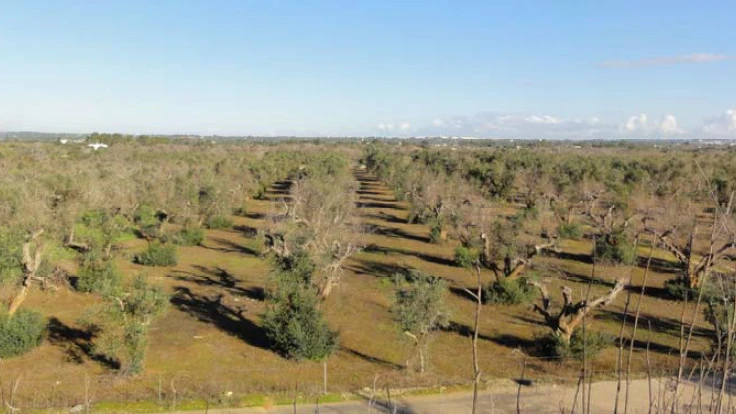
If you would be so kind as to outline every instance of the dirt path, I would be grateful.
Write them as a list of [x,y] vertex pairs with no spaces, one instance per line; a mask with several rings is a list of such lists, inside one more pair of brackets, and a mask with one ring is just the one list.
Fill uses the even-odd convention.
[[[209,410],[215,414],[255,413],[271,413],[278,414],[297,413],[362,414],[366,412],[416,414],[467,413],[471,411],[471,393],[459,392],[450,394],[401,398],[393,401],[395,405],[389,404],[383,399],[376,401],[371,409],[367,400],[321,405],[318,411],[315,405],[297,406],[295,411],[293,406],[280,406],[268,410],[263,408],[243,409]],[[522,387],[519,409],[523,413],[534,413],[547,414],[571,411],[576,392],[575,387],[552,385]],[[482,393],[479,400],[479,413],[517,413],[517,387],[510,380],[507,384],[502,384],[489,391]],[[616,385],[615,381],[593,383],[590,413],[612,413],[615,402]],[[631,382],[628,413],[648,413],[650,404],[649,385],[647,380],[636,380]],[[678,412],[683,412],[690,403],[697,407],[697,389],[692,383],[684,387],[681,399],[683,403]],[[670,407],[669,400],[657,400],[658,391],[666,388],[666,381],[654,379],[652,383],[653,394],[652,403],[654,407]],[[701,401],[704,408],[709,404],[712,389],[703,389]],[[622,392],[618,408],[623,412],[624,397]],[[581,400],[579,395],[576,410],[581,411]]]

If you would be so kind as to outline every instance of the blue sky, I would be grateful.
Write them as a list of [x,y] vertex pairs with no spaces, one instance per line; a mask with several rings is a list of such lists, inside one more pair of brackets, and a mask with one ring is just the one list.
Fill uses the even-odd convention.
[[0,130],[21,130],[77,132],[178,133],[233,135],[443,135],[550,138],[704,136],[736,136],[736,4],[731,1],[561,1],[557,2],[427,1],[103,1],[0,1]]

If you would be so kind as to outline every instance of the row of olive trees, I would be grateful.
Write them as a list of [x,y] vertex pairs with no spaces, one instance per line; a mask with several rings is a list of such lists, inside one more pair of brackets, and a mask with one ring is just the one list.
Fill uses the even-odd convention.
[[[720,277],[718,284],[706,283],[707,277],[717,269],[733,272],[733,258],[736,248],[732,192],[728,193],[730,182],[725,178],[721,162],[728,154],[684,163],[690,154],[679,154],[677,159],[662,165],[632,162],[620,154],[609,171],[593,163],[609,156],[588,159],[581,168],[552,156],[534,154],[530,160],[496,153],[485,159],[492,164],[488,170],[479,166],[463,167],[469,159],[448,151],[443,154],[424,150],[409,157],[397,151],[386,151],[374,146],[367,150],[364,160],[372,170],[409,201],[413,211],[442,211],[431,207],[440,206],[450,212],[454,238],[461,242],[455,253],[459,265],[476,271],[479,289],[467,293],[477,300],[475,333],[473,343],[476,385],[480,374],[476,358],[477,329],[482,300],[511,304],[529,301],[535,291],[541,292],[541,305],[534,306],[552,332],[546,347],[559,354],[591,347],[593,339],[579,336],[579,328],[592,309],[610,304],[625,287],[626,276],[620,277],[605,295],[574,301],[569,288],[562,287],[562,304],[555,311],[545,282],[519,277],[533,267],[533,258],[546,251],[559,251],[559,238],[581,238],[585,232],[593,238],[593,260],[635,266],[637,257],[636,246],[641,235],[650,235],[650,243],[669,250],[681,272],[669,285],[674,298],[683,295],[697,298],[696,314],[702,298],[707,305],[706,317],[714,327],[714,355],[730,355],[733,339],[733,284]],[[486,171],[491,177],[475,181],[477,191],[462,190],[459,200],[452,190],[443,192],[432,185],[432,179],[440,178],[453,183],[456,188],[464,184],[457,178],[478,176],[474,171]],[[411,170],[405,167],[419,159],[426,163],[425,182],[414,184],[407,190],[401,187],[402,183],[413,183]],[[521,202],[516,214],[501,218],[491,212],[498,197],[510,203]],[[482,290],[480,268],[491,269],[497,279]],[[708,228],[709,236],[699,238],[698,227]],[[730,370],[726,359],[722,364],[723,376]],[[711,215],[706,224],[697,218],[703,215]]]
[[337,349],[338,335],[328,325],[323,316],[322,308],[330,295],[340,283],[345,263],[361,247],[362,235],[355,215],[357,183],[351,171],[351,161],[346,154],[335,152],[320,154],[313,157],[294,174],[290,178],[290,189],[287,197],[282,198],[283,211],[272,217],[271,225],[263,234],[266,255],[271,257],[273,267],[267,291],[267,310],[263,317],[263,326],[275,350],[288,358],[318,360],[325,359]]
[[77,291],[98,294],[102,303],[86,316],[88,327],[95,335],[95,351],[120,365],[122,372],[137,374],[143,368],[148,327],[165,308],[168,298],[159,288],[148,285],[142,276],[127,284],[115,264],[120,242],[133,236],[147,240],[148,248],[134,259],[144,265],[176,265],[176,244],[201,244],[204,236],[202,228],[227,226],[232,213],[246,214],[247,199],[262,197],[264,183],[278,180],[297,170],[307,156],[324,151],[319,148],[297,151],[290,147],[278,148],[250,145],[215,146],[117,141],[109,150],[93,152],[82,146],[8,143],[0,147],[0,193],[3,197],[0,206],[0,282],[17,290],[0,320],[4,334],[0,353],[3,357],[21,354],[37,345],[43,336],[45,319],[37,312],[24,308],[25,299],[36,289],[56,289],[69,282]]

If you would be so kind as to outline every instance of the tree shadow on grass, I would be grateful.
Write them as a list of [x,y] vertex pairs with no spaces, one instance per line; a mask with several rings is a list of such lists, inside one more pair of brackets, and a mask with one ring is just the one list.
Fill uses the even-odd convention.
[[182,286],[177,286],[170,302],[178,309],[190,315],[205,323],[211,324],[226,333],[239,338],[250,345],[269,350],[269,343],[264,330],[253,322],[242,315],[243,311],[231,308],[222,302],[223,296],[217,295],[210,297],[192,292],[189,288]]
[[[678,338],[680,333],[681,325],[679,320],[662,316],[657,316],[649,314],[641,313],[638,322],[638,332],[637,336],[646,337],[650,325],[653,332],[668,334],[673,336],[673,338]],[[624,313],[617,311],[604,309],[597,313],[595,318],[601,320],[613,321],[617,324],[621,324],[624,319]],[[700,337],[707,337],[711,336],[711,330],[709,329],[695,326],[693,330],[693,335]],[[627,327],[633,327],[635,319],[635,312],[631,310],[626,315],[626,323]],[[689,332],[689,323],[686,319],[686,332]]]
[[429,243],[430,241],[429,237],[415,235],[400,229],[391,227],[386,227],[378,225],[372,224],[364,225],[364,230],[368,233],[376,234],[388,237],[404,239],[416,241],[425,243]]
[[48,330],[48,339],[51,344],[57,346],[64,348],[70,361],[79,364],[83,363],[85,358],[97,362],[109,369],[116,370],[120,368],[119,362],[98,354],[93,351],[93,341],[95,334],[89,330],[84,330],[72,327],[64,323],[56,317],[50,318],[47,328]]
[[[258,234],[258,229],[254,227],[245,225],[236,225],[234,229],[242,233],[244,237],[252,238],[257,236]],[[264,217],[265,219],[266,215],[264,214],[259,214],[261,213],[257,214],[260,215]]]
[[563,280],[584,284],[588,284],[591,283],[595,286],[601,286],[609,288],[613,288],[615,285],[615,280],[608,280],[597,277],[591,279],[591,275],[587,274],[580,274],[564,270],[558,270]]
[[581,263],[592,264],[592,255],[588,254],[572,253],[563,251],[559,252],[554,252],[550,251],[548,254],[552,257],[562,260],[569,261],[579,262]]
[[357,208],[380,208],[385,209],[402,210],[406,210],[406,208],[397,204],[393,202],[385,202],[367,201],[365,202],[359,201],[355,203]]
[[363,250],[366,252],[376,253],[393,254],[406,255],[416,257],[425,261],[436,264],[452,267],[454,267],[455,263],[454,259],[450,259],[412,251],[403,249],[380,246],[374,244],[370,244]]
[[357,194],[361,196],[367,196],[365,195],[372,196],[386,196],[386,194],[379,191],[375,191],[367,189],[363,189],[363,187],[361,184],[361,189],[356,191]]
[[[646,286],[644,293],[644,295],[654,298],[665,300],[674,301],[679,300],[673,297],[664,287]],[[642,285],[634,285],[630,286],[628,285],[624,288],[631,291],[633,295],[634,294],[641,294]]]
[[[473,288],[468,288],[453,286],[449,288],[450,293],[462,299],[475,303],[477,299],[473,295],[477,293],[477,286]],[[472,296],[468,291],[469,289],[473,294]]]
[[262,220],[268,217],[268,214],[264,213],[263,213],[246,212],[243,216],[250,219],[255,220]]
[[202,274],[180,271],[173,271],[172,276],[178,280],[194,283],[200,286],[215,287],[224,290],[233,295],[238,295],[261,301],[265,299],[265,292],[262,287],[254,286],[245,288],[237,285],[240,281],[228,271],[219,267],[213,269],[198,265],[192,266]]
[[359,260],[357,264],[349,266],[347,268],[358,274],[362,274],[369,275],[380,278],[390,278],[397,273],[405,272],[406,268],[402,266],[364,260]]
[[[454,333],[467,338],[472,338],[474,333],[473,328],[467,325],[459,323],[454,321],[450,321],[449,325],[441,329],[443,332]],[[479,334],[479,339],[495,342],[494,338],[483,334]]]
[[[679,264],[675,262],[657,258],[651,257],[650,270],[659,273],[677,273],[683,270]],[[637,259],[637,266],[641,268],[646,268],[649,257],[639,256]]]
[[223,247],[218,247],[202,246],[211,250],[215,250],[223,252],[239,252],[248,255],[256,256],[260,256],[260,253],[248,247],[234,242],[226,239],[217,237],[212,239],[212,241]]
[[398,216],[381,211],[377,213],[369,213],[362,216],[368,219],[372,219],[381,220],[389,223],[398,224],[406,224],[407,222],[406,220],[399,217]]
[[403,366],[380,358],[367,355],[359,351],[346,347],[342,347],[342,350],[350,354],[358,357],[368,362],[388,367],[394,369],[400,369],[404,368]]

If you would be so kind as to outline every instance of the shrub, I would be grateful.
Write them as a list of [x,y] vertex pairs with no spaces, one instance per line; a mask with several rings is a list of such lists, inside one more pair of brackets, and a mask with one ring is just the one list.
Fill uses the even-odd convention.
[[619,264],[630,265],[634,264],[637,254],[635,246],[629,239],[625,232],[621,231],[616,231],[597,238],[595,244],[595,257],[601,261]]
[[111,361],[119,361],[122,373],[134,375],[143,371],[147,348],[149,328],[154,320],[165,312],[170,298],[160,287],[149,285],[144,275],[138,275],[132,282],[124,288],[124,294],[117,298],[107,297],[107,304],[98,315],[101,319],[98,324],[93,325],[95,330],[101,331],[99,337],[95,342],[94,351]]
[[585,346],[585,354],[586,358],[593,358],[602,350],[613,343],[613,339],[610,335],[586,329],[585,340],[583,340],[582,329],[578,329],[573,334],[568,344],[561,336],[555,333],[551,333],[540,335],[536,335],[535,339],[536,349],[541,355],[549,356],[557,358],[569,358],[582,359]]
[[573,222],[569,223],[561,223],[558,231],[561,238],[567,239],[578,240],[582,238],[583,234],[582,226],[578,223]]
[[117,268],[112,260],[102,258],[92,252],[85,255],[79,269],[76,285],[76,289],[82,292],[86,292],[108,294],[115,292],[120,287],[122,278]]
[[204,230],[199,227],[193,227],[189,226],[182,229],[174,238],[175,243],[179,245],[186,246],[196,246],[200,245],[204,242],[205,234]]
[[479,253],[477,249],[460,246],[455,249],[454,260],[455,264],[459,267],[466,268],[470,268],[479,258]]
[[298,360],[321,360],[332,354],[338,347],[338,333],[331,330],[318,307],[319,300],[313,290],[301,283],[294,283],[286,282],[279,286],[269,299],[269,304],[263,316],[263,327],[274,349],[286,358]]
[[7,358],[21,355],[29,351],[39,345],[42,339],[46,326],[46,322],[43,316],[39,313],[35,311],[23,309],[19,309],[12,317],[5,313],[0,314],[0,358]]
[[430,226],[429,238],[431,243],[440,243],[442,240],[442,225],[437,221],[433,221]]
[[225,216],[221,215],[214,215],[209,217],[208,217],[206,221],[205,226],[210,229],[221,229],[230,228],[234,225],[231,219]]
[[[693,300],[697,298],[699,294],[699,289],[690,287],[689,282],[686,277],[681,275],[672,279],[665,281],[664,287],[666,292],[674,299],[681,300]],[[711,300],[716,297],[718,297],[716,291],[718,290],[710,277],[707,282],[703,287],[703,299],[707,301]]]
[[518,278],[512,279],[502,278],[493,282],[485,287],[483,293],[483,299],[485,303],[512,305],[532,302],[536,294],[534,288],[527,283],[525,278]]
[[176,245],[169,243],[162,243],[155,241],[150,243],[147,250],[135,256],[135,262],[142,265],[149,266],[174,266],[178,263]]
[[23,236],[21,232],[2,229],[0,232],[0,283],[14,283],[22,274],[22,252]]

